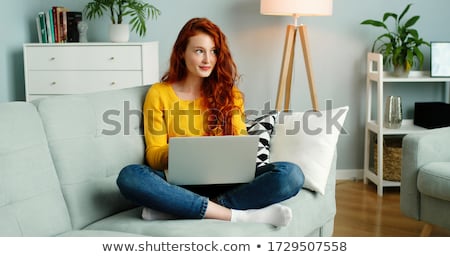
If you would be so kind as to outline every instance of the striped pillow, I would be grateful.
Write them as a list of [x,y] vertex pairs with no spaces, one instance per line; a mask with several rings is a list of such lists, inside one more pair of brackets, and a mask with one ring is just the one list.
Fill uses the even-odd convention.
[[258,149],[256,163],[256,167],[262,167],[270,162],[270,141],[274,126],[278,113],[276,112],[273,112],[259,116],[254,119],[247,119],[246,122],[247,131],[249,135],[259,135],[259,140]]

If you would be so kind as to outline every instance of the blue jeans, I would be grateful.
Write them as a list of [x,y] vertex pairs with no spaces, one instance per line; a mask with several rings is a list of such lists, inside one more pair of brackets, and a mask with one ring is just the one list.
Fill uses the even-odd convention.
[[248,209],[258,209],[287,199],[297,194],[303,186],[304,182],[304,175],[300,168],[295,164],[288,162],[274,162],[261,167],[257,168],[255,172],[255,179],[249,183],[242,184],[224,185],[196,186],[178,186],[170,184],[165,180],[165,176],[163,172],[154,170],[148,166],[135,164],[127,166],[121,171],[117,179],[117,184],[123,196],[134,203],[177,216],[181,218],[192,219],[200,219],[204,217],[208,203],[208,198],[214,198],[214,201],[227,208],[243,210]]

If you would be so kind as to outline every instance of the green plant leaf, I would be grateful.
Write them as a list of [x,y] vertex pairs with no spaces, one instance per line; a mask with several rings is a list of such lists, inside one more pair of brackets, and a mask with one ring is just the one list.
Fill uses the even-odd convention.
[[382,27],[386,29],[387,29],[386,25],[383,22],[374,20],[366,20],[360,23],[363,25],[371,25],[377,27]]
[[405,26],[407,28],[411,27],[412,26],[419,20],[420,16],[415,16],[411,18],[405,23],[404,27]]
[[422,53],[418,47],[415,47],[414,50],[414,55],[417,56],[417,57],[419,61],[419,65],[421,69],[423,65],[423,63],[424,57]]
[[412,4],[410,4],[412,3],[408,4],[402,12],[399,17],[399,22],[401,21],[404,16],[408,11],[410,8]]
[[406,33],[409,33],[414,39],[419,40],[419,35],[417,30],[415,29],[410,29],[406,31],[408,32]]
[[389,12],[386,12],[383,16],[383,22],[384,22],[390,17],[391,17],[395,20],[397,20],[397,14]]

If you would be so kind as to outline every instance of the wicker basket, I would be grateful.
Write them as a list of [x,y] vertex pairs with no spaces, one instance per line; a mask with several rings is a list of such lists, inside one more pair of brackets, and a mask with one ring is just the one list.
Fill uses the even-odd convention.
[[[385,137],[383,147],[383,179],[390,181],[400,181],[401,177],[401,169],[402,147],[402,137]],[[377,141],[374,144],[374,171],[377,175],[378,160]]]

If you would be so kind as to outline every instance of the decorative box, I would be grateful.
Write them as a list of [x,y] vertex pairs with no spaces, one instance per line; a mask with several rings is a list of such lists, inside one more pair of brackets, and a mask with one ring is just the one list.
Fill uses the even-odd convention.
[[415,125],[430,129],[450,126],[450,104],[443,102],[415,102],[414,119],[414,123]]

